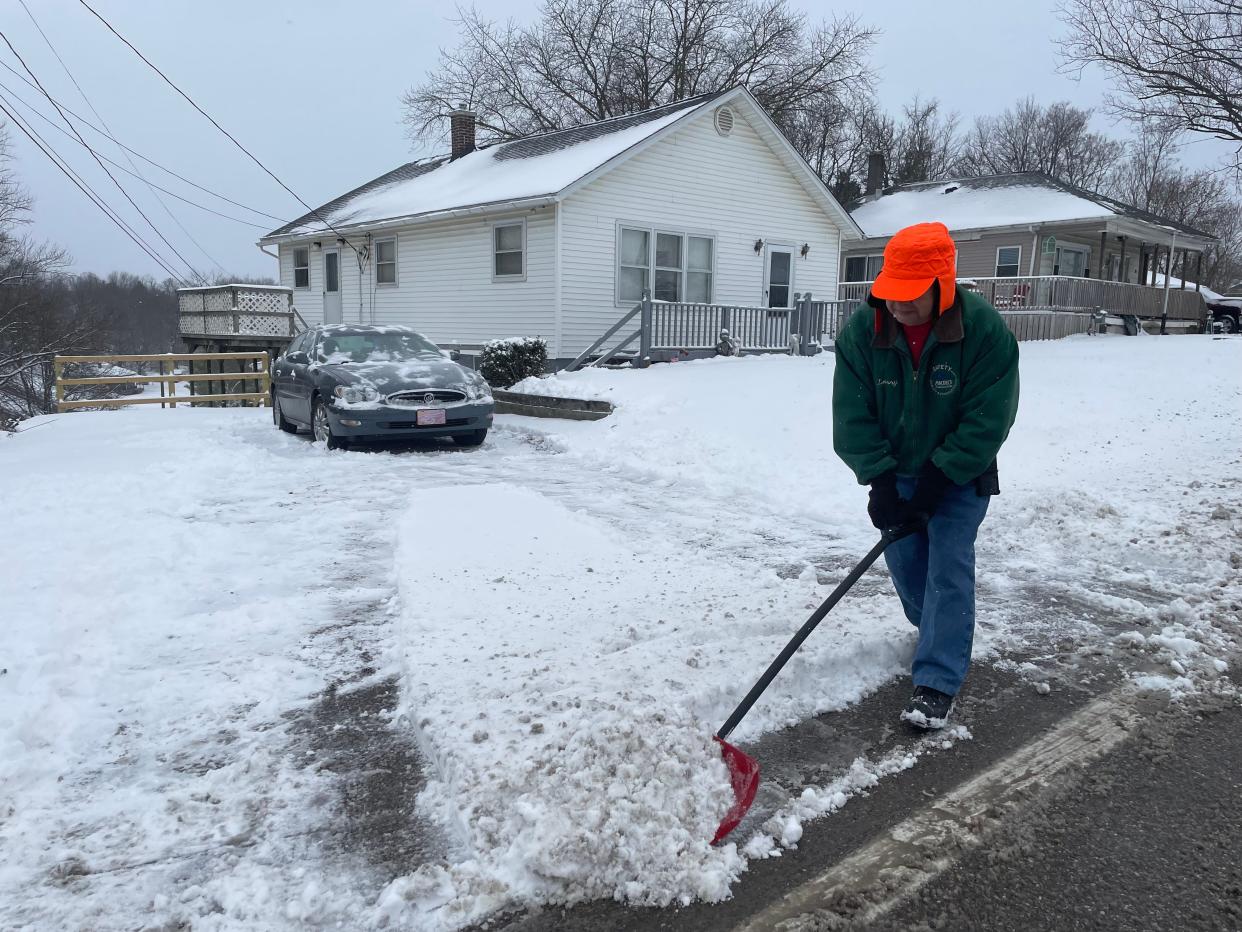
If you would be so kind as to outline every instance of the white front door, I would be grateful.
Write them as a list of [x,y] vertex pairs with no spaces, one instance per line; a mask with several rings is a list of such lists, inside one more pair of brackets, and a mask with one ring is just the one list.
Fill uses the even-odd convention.
[[337,248],[323,251],[323,311],[325,324],[338,324],[342,322],[342,301],[340,285],[340,252]]
[[784,246],[768,245],[765,259],[764,306],[771,308],[788,308],[793,306],[794,273],[793,246]]

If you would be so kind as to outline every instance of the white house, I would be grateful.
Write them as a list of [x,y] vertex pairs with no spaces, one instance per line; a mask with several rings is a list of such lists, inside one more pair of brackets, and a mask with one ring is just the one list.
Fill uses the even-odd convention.
[[259,243],[278,247],[281,283],[294,289],[294,304],[306,321],[412,325],[437,342],[476,343],[507,336],[542,336],[549,341],[549,356],[565,360],[586,348],[639,301],[646,287],[657,300],[788,308],[796,291],[835,298],[842,242],[861,239],[861,231],[747,90],[737,88],[591,124],[475,149],[473,113],[453,113],[453,155],[408,163],[267,234]]

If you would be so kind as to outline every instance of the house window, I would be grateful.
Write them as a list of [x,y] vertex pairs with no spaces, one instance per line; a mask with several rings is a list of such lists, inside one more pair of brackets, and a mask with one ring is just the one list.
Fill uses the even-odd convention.
[[1020,275],[1021,251],[1021,246],[998,247],[996,257],[996,267],[995,276],[1000,277],[1012,277]]
[[620,234],[619,267],[619,300],[624,303],[640,301],[648,287],[650,264],[650,232],[646,230],[622,228]]
[[687,302],[710,303],[712,299],[713,279],[713,251],[714,243],[711,238],[695,236],[687,236],[687,264],[685,294]]
[[653,296],[655,300],[674,302],[681,301],[683,262],[683,238],[680,234],[656,233],[655,274]]
[[525,277],[524,255],[525,249],[525,220],[520,221],[498,224],[493,227],[493,252],[494,256],[493,277],[497,279],[513,279]]
[[845,261],[845,274],[844,281],[851,282],[858,282],[873,281],[878,275],[883,263],[883,254],[878,254],[864,256],[855,256],[847,257]]
[[397,285],[397,242],[396,238],[382,240],[377,240],[375,244],[375,256],[376,260],[375,273],[377,285]]
[[293,275],[295,288],[310,288],[310,272],[309,247],[294,247],[293,252]]
[[652,299],[660,301],[708,303],[713,299],[715,242],[713,237],[666,231],[655,231],[641,228],[621,227],[619,231],[617,282],[617,301],[622,304],[631,304],[642,299],[644,290],[650,289]]

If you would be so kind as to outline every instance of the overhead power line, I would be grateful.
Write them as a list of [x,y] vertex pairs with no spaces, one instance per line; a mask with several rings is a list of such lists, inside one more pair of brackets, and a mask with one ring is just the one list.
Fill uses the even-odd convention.
[[76,129],[74,125],[56,105],[47,91],[4,32],[0,30],[0,37],[37,85],[39,89],[57,109],[62,119],[79,139],[100,167],[132,207],[152,230],[189,270],[191,276],[200,284],[206,283],[206,279],[182,254],[167,238],[141,208]]
[[[226,196],[199,184],[122,143],[107,132],[75,112],[62,102],[55,101],[61,109],[68,113],[81,123],[112,142],[131,155],[181,181],[203,192],[235,206],[283,224],[286,219],[254,208],[231,199]],[[31,88],[37,89],[36,85],[5,61],[0,60],[0,66],[7,70]],[[10,90],[10,96],[17,96]],[[56,126],[59,132],[66,132]],[[33,109],[27,102],[27,108]]]
[[87,182],[79,176],[56,154],[54,149],[48,144],[13,111],[4,102],[0,101],[0,109],[35,146],[46,155],[59,170],[128,237],[167,273],[171,278],[180,279],[180,275],[135,232],[92,190]]
[[[4,83],[0,81],[0,97],[6,98],[10,104],[19,104],[31,114],[74,143],[80,145],[76,136],[72,134],[15,93]],[[148,184],[167,195],[186,204],[236,223],[262,230],[270,230],[270,224],[260,224],[224,213],[190,199],[148,180]],[[141,180],[145,179],[101,153],[100,157],[118,170]]]
[[[25,0],[18,1],[58,62],[86,104],[107,131],[111,134],[111,129],[102,115],[94,105],[30,9]],[[181,222],[149,181],[142,175],[132,157],[126,155],[134,174],[143,182],[168,216],[207,260],[213,264],[220,273],[228,275],[223,266],[207,251]],[[200,279],[204,285],[206,280],[199,274]]]
[[362,259],[358,249],[348,242],[344,235],[298,195],[244,146],[144,55],[85,0],[78,1],[136,55],[194,108],[288,193],[351,248]]

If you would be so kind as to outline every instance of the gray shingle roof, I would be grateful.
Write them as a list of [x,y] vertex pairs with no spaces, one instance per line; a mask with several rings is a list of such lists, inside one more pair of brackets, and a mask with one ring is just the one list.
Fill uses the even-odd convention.
[[[1114,215],[1130,218],[1141,222],[1173,229],[1200,238],[1215,239],[1214,235],[1167,217],[1161,216],[1118,200],[1063,181],[1043,172],[1030,171],[1002,174],[964,177],[899,185],[888,188],[882,192],[885,197],[898,194],[919,192],[950,191],[955,183],[972,191],[1040,188],[1055,192],[1062,192],[1095,204],[1101,209],[1101,215]],[[848,209],[851,213],[877,202],[866,197],[849,204]],[[865,228],[867,220],[858,218]],[[1049,218],[1046,222],[1057,222],[1057,218]],[[864,217],[872,211],[863,210]]]
[[[482,147],[478,151],[487,151],[497,163],[512,162],[516,165],[522,161],[552,154],[587,142],[663,119],[682,111],[689,111],[712,99],[729,92],[724,91],[678,101],[646,110],[584,125],[544,133]],[[276,237],[307,230],[313,226],[326,227],[335,215],[344,215],[351,202],[389,186],[425,175],[451,163],[449,157],[442,156],[407,163],[340,196],[267,234],[267,237]],[[457,206],[471,206],[470,201]]]
[[357,197],[392,183],[417,177],[432,171],[448,160],[446,156],[430,159],[416,160],[404,164],[328,202],[267,234],[270,237],[280,236],[292,232],[305,225],[316,221],[323,222],[323,218],[329,216]]
[[511,141],[497,144],[496,159],[501,160],[530,158],[542,155],[659,119],[676,111],[688,109],[710,100],[725,92],[720,92],[686,99],[634,113],[565,129],[534,135]]

